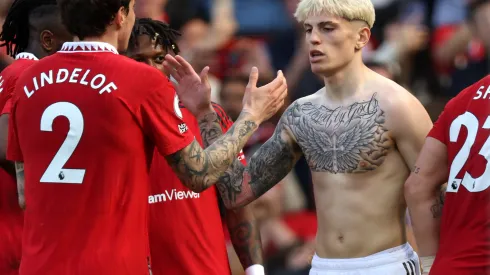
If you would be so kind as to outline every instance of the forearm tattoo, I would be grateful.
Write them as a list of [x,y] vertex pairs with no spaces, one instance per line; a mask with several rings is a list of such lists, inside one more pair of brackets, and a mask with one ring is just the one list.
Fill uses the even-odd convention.
[[17,188],[19,205],[23,208],[25,208],[25,187],[24,168],[24,164],[20,162],[15,162],[15,166],[17,182]]
[[[257,125],[252,121],[247,119],[247,114],[240,116],[227,133],[217,138],[222,131],[218,117],[216,113],[209,113],[198,122],[205,145],[210,145],[207,149],[203,150],[197,140],[182,150],[174,154],[167,156],[167,160],[176,172],[182,182],[193,191],[200,192],[206,189],[217,181],[218,179],[233,162],[253,132],[257,129]],[[215,142],[211,142],[214,138]]]
[[254,264],[262,264],[263,260],[262,255],[262,248],[260,234],[258,226],[255,222],[248,221],[244,221],[233,227],[229,229],[230,234],[232,243],[236,253],[244,269]]
[[360,173],[374,170],[382,164],[389,151],[395,145],[384,125],[385,121],[385,113],[380,109],[375,93],[370,100],[355,103],[345,107],[341,106],[334,109],[329,108],[323,105],[317,105],[310,102],[302,104],[295,103],[287,117],[287,121],[298,143],[301,147],[312,171],[336,173]]
[[[214,142],[221,136],[223,135],[222,129],[221,126],[221,122],[218,115],[215,113],[212,113],[208,114],[203,118],[198,121],[201,135],[204,147],[205,148],[206,148]],[[219,125],[219,127],[216,127],[216,125]]]
[[[301,150],[288,136],[286,132],[287,128],[283,119],[281,119],[272,137],[264,145],[263,144],[251,158],[247,167],[244,167],[243,164],[237,161],[218,180],[217,186],[224,203],[228,207],[232,206],[235,207],[244,205],[252,201],[266,192],[283,179],[291,170],[301,155]],[[289,108],[286,113],[291,111]]]
[[434,219],[439,218],[442,216],[443,207],[444,205],[446,192],[447,184],[445,184],[440,187],[440,190],[438,190],[436,198],[434,203],[431,207],[431,212],[433,216]]

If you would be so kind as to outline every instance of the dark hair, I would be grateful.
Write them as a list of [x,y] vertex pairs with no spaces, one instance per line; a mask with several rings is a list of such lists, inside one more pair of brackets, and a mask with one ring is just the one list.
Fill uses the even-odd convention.
[[88,37],[98,37],[102,35],[110,24],[121,7],[123,7],[126,13],[128,13],[131,0],[59,0],[59,4],[61,11],[62,22],[70,33],[82,40]]
[[129,42],[128,49],[131,50],[135,49],[138,45],[138,37],[144,35],[150,36],[150,39],[155,40],[155,47],[160,46],[164,48],[168,53],[170,49],[177,55],[180,51],[176,41],[177,37],[181,35],[181,33],[173,29],[166,23],[148,18],[141,18],[137,19],[133,28]]
[[8,54],[13,57],[26,49],[29,43],[30,27],[30,22],[33,17],[40,18],[48,14],[54,14],[59,11],[56,5],[56,0],[15,0],[9,9],[0,35],[0,46],[5,46]]

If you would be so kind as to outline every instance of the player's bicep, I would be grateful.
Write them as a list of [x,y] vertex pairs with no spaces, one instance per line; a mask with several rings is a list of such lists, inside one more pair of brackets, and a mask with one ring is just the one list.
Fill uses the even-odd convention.
[[414,98],[410,103],[403,107],[398,109],[397,120],[398,120],[396,132],[396,144],[407,166],[412,168],[415,163],[426,138],[433,125],[431,120],[426,110],[418,100]]
[[407,191],[407,195],[413,194],[417,196],[422,196],[426,193],[429,197],[432,191],[436,190],[439,191],[440,186],[446,182],[448,177],[447,156],[447,146],[435,138],[427,137],[421,151],[417,159],[412,172],[405,185]]

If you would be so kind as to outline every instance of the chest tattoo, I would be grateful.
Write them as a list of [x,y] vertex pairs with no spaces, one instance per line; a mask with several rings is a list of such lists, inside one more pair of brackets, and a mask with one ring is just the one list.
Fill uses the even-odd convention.
[[309,102],[301,104],[297,103],[287,113],[287,123],[301,148],[307,160],[312,171],[319,172],[342,173],[359,173],[373,170],[380,166],[394,143],[388,134],[388,130],[384,127],[385,119],[385,114],[380,108],[375,93],[370,100],[355,103],[348,106],[342,106],[332,109]]

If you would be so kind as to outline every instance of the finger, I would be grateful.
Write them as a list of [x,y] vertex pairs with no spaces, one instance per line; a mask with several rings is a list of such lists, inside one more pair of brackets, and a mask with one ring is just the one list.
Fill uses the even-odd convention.
[[178,78],[181,78],[185,76],[185,73],[183,68],[180,64],[173,56],[169,55],[168,54],[168,59],[166,58],[164,62],[168,62],[167,63],[171,68],[172,66],[172,72],[173,70],[174,74],[178,74],[180,77]]
[[164,70],[167,72],[178,82],[180,82],[181,78],[182,78],[178,71],[173,68],[167,61],[165,61],[163,62]]
[[178,55],[176,55],[175,58],[181,66],[181,69],[182,67],[184,73],[189,74],[191,74],[195,72],[194,69],[189,62],[188,62],[182,57]]
[[203,84],[207,84],[209,83],[208,74],[210,68],[208,67],[210,66],[207,66],[201,71],[200,76],[202,85]]
[[284,77],[282,71],[278,71],[276,78],[270,83],[269,83],[271,91],[275,91],[276,90],[281,86],[284,81]]
[[277,104],[281,106],[284,105],[285,101],[287,97],[287,91],[285,90],[283,90],[276,98],[274,101],[274,104]]
[[285,78],[283,77],[282,77],[278,80],[280,80],[279,85],[273,90],[273,94],[276,96],[279,96],[280,93],[283,93],[286,89],[287,91],[287,83]]
[[175,71],[175,73],[179,74],[181,79],[186,73],[184,68],[181,64],[181,63],[172,56],[168,54],[165,57],[165,62],[166,60],[171,67],[172,67],[172,71]]
[[250,88],[256,87],[258,80],[259,76],[259,72],[257,67],[252,67],[249,78],[249,83],[248,81],[247,87]]
[[175,58],[172,55],[168,54],[166,55],[165,56],[165,61],[175,70],[183,70],[183,67],[181,63]]
[[284,92],[287,88],[287,86],[285,82],[283,81],[281,82],[280,82],[279,86],[275,88],[272,92],[272,96],[276,97],[280,97],[283,92],[284,94]]

